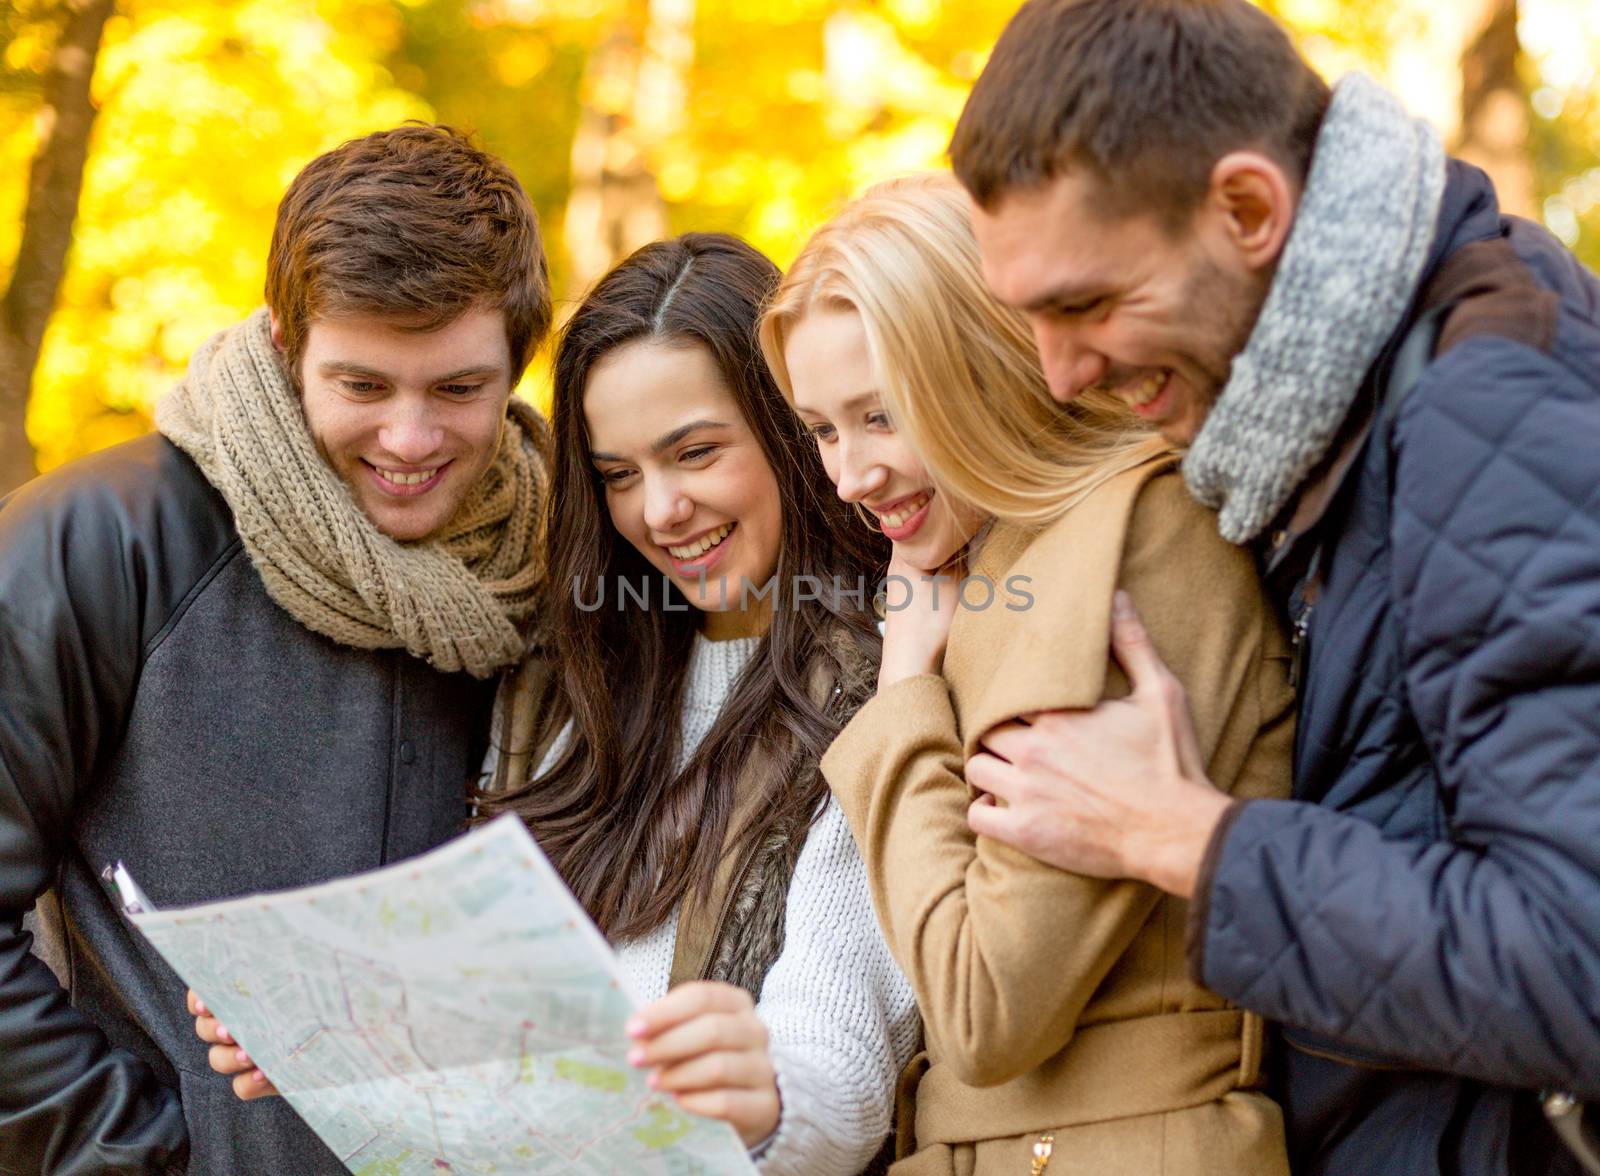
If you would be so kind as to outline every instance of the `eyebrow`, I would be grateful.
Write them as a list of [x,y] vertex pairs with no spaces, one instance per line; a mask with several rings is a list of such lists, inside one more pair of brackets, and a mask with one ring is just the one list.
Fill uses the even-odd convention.
[[[393,379],[389,374],[357,363],[342,361],[330,361],[319,365],[318,370],[321,375],[336,375],[341,374],[386,381]],[[459,369],[433,378],[428,382],[432,385],[448,383],[468,378],[481,377],[490,377],[502,374],[505,369],[501,364],[475,366]]]
[[[881,394],[875,387],[863,391],[847,400],[840,406],[843,411],[855,411],[874,403],[881,403]],[[803,415],[822,416],[825,415],[818,410],[796,404],[795,411]]]
[[[651,444],[650,451],[653,455],[657,455],[670,448],[697,430],[708,428],[729,428],[728,422],[705,419],[699,419],[680,426],[663,435]],[[591,460],[620,462],[628,459],[618,455],[604,451],[591,450]]]
[[1078,285],[1066,285],[1053,288],[1036,296],[1017,308],[1026,313],[1036,312],[1052,306],[1072,306],[1083,305],[1106,296],[1106,287],[1101,283],[1085,283]]

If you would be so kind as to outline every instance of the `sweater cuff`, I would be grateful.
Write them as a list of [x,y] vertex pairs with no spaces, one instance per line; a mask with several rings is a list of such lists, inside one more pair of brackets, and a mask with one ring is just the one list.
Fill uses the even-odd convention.
[[1189,902],[1186,924],[1185,947],[1189,973],[1194,982],[1205,988],[1204,969],[1204,949],[1210,909],[1210,895],[1226,838],[1236,820],[1250,802],[1246,800],[1233,800],[1223,812],[1212,833],[1203,856],[1193,895]]
[[749,1149],[749,1157],[763,1175],[804,1170],[807,1158],[817,1150],[813,1126],[809,1121],[811,1109],[802,1083],[796,1083],[788,1061],[781,1049],[772,1049],[771,1056],[780,1102],[778,1123],[772,1134],[755,1147]]

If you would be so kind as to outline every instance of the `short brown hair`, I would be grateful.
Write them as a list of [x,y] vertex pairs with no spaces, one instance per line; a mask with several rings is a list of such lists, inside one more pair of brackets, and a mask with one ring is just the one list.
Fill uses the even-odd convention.
[[475,306],[503,310],[515,381],[552,325],[549,279],[535,210],[507,164],[473,145],[467,135],[446,126],[413,123],[353,140],[314,159],[297,175],[280,204],[269,254],[265,297],[278,324],[290,369],[297,368],[310,324],[318,317],[370,314],[396,318],[408,329],[428,331],[444,327]]
[[1029,0],[1009,22],[966,104],[949,147],[955,172],[979,205],[988,209],[1009,190],[1032,187],[1074,167],[1086,168],[1101,180],[1103,203],[1127,212],[1157,211],[1172,222],[1184,218],[1204,197],[1215,162],[1233,150],[1256,149],[1268,153],[1302,183],[1330,96],[1326,83],[1311,69],[1271,17],[1244,0]]

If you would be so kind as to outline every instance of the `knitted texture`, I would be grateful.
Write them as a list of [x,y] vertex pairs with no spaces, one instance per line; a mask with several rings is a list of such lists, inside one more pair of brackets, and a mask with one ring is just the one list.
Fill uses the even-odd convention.
[[534,410],[513,398],[495,460],[444,530],[424,542],[401,543],[385,535],[367,518],[315,445],[290,376],[271,340],[269,314],[263,309],[208,341],[192,358],[187,376],[156,407],[157,428],[191,457],[227,502],[243,542],[271,597],[302,625],[341,644],[363,649],[402,648],[445,672],[464,670],[481,679],[519,660],[524,646],[519,626],[530,617],[543,570],[539,520],[547,489],[543,420]]
[[[783,949],[762,987],[756,1010],[770,1034],[770,1050],[782,1097],[779,1129],[754,1155],[762,1176],[857,1173],[876,1152],[888,1129],[896,1077],[915,1051],[921,1030],[912,989],[890,955],[875,915],[865,868],[841,811],[831,796],[805,839],[789,885]],[[680,771],[708,732],[740,673],[759,647],[760,637],[712,643],[697,635],[687,671],[681,724]],[[674,957],[677,914],[650,933],[615,945],[624,972],[640,999],[651,1002],[665,995]],[[541,769],[549,767],[570,735],[570,726],[547,755]]]
[[1183,463],[1183,473],[1196,500],[1219,510],[1219,533],[1232,543],[1246,543],[1267,527],[1328,449],[1355,398],[1364,376],[1402,320],[1424,268],[1436,228],[1445,182],[1445,156],[1438,138],[1425,123],[1408,115],[1397,99],[1367,77],[1353,73],[1338,84],[1317,139],[1307,184],[1268,296],[1243,353],[1234,359],[1229,379]]

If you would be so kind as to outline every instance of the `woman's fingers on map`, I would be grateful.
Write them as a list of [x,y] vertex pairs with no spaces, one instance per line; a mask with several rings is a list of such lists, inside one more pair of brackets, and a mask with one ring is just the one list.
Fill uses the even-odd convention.
[[689,1113],[727,1122],[732,1127],[747,1147],[754,1147],[770,1137],[777,1127],[780,1109],[777,1091],[775,1085],[763,1089],[720,1089],[682,1093],[675,1096],[678,1106]]
[[766,1031],[751,1009],[741,1012],[724,1012],[706,1013],[675,1026],[635,1046],[628,1060],[637,1066],[659,1066],[686,1061],[714,1051],[765,1050]]
[[189,988],[186,997],[188,1009],[191,1016],[200,1017],[209,1015],[209,1011],[194,989]]
[[659,1091],[668,1092],[704,1091],[723,1088],[755,1088],[767,1086],[775,1082],[774,1070],[765,1052],[757,1048],[707,1051],[677,1064],[662,1067],[651,1076],[651,1087]]
[[232,1084],[236,1096],[242,1100],[248,1100],[280,1094],[260,1069],[251,1069],[247,1072],[239,1074],[234,1078]]
[[735,986],[719,982],[695,981],[678,986],[661,999],[639,1010],[624,1026],[629,1036],[647,1046],[660,1036],[675,1027],[709,1015],[747,1012],[753,1010],[753,1002],[747,992]]
[[682,985],[635,1015],[625,1028],[635,1042],[627,1060],[637,1067],[655,1067],[648,1082],[653,1089],[673,1095],[680,1106],[690,1112],[730,1123],[748,1147],[766,1138],[776,1127],[779,1107],[775,1075],[768,1051],[768,1034],[747,991],[728,984],[699,982]]

